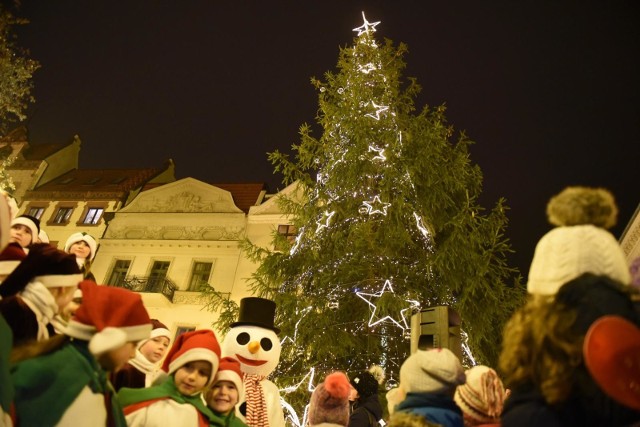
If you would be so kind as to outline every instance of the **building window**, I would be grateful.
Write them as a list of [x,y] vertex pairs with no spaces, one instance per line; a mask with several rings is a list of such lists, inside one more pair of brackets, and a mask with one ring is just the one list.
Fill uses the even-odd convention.
[[83,224],[89,224],[93,225],[97,224],[102,216],[104,209],[102,208],[88,208],[87,212],[82,221]]
[[131,262],[130,260],[116,260],[108,280],[107,283],[108,285],[122,287],[125,279],[127,275]]
[[30,207],[26,214],[40,220],[44,212],[45,208],[43,207]]
[[[289,244],[293,244],[296,238],[298,233],[298,229],[293,225],[288,224],[284,225],[280,224],[282,225],[278,225],[278,231],[277,229],[279,235],[285,237]],[[283,251],[289,249],[282,244],[276,244],[274,249],[276,250]]]
[[176,332],[173,342],[181,335],[187,332],[195,331],[197,327],[193,326],[178,326],[176,330]]
[[193,266],[191,277],[188,290],[191,291],[199,291],[201,286],[208,283],[211,274],[213,263],[211,262],[195,262]]
[[170,261],[154,261],[149,275],[147,287],[149,292],[154,292],[161,293],[168,270],[170,265]]
[[69,207],[59,207],[53,219],[53,224],[65,224],[69,222],[69,219],[73,211],[73,208]]

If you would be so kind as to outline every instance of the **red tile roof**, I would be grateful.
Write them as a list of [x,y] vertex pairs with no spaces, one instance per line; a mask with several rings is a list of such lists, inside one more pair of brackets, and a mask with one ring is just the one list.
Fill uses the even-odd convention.
[[211,185],[230,192],[237,207],[246,213],[248,213],[250,207],[257,205],[262,191],[267,189],[265,183],[231,183],[226,184],[212,183]]

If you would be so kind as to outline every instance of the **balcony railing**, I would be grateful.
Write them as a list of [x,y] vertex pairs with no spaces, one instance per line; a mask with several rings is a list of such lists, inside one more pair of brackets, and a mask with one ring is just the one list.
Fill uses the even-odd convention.
[[129,290],[137,292],[160,293],[166,297],[169,301],[173,302],[174,294],[177,288],[176,284],[167,278],[131,276],[124,279],[121,285],[116,285],[125,288]]

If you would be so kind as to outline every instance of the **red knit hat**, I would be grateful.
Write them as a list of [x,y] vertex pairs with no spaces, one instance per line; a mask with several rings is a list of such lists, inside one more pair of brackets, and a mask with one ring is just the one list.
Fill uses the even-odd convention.
[[213,331],[209,330],[197,330],[184,333],[177,338],[168,353],[163,364],[162,369],[169,374],[172,374],[187,363],[195,361],[206,361],[211,363],[212,367],[212,372],[206,386],[211,386],[217,372],[221,354],[219,343]]
[[26,254],[21,246],[17,242],[13,242],[8,244],[2,252],[0,252],[0,274],[5,275],[9,275],[19,264],[26,256]]
[[151,331],[151,321],[141,299],[140,294],[121,288],[98,285],[88,279],[80,283],[79,287],[82,292],[83,301],[64,331],[65,335],[89,341],[89,349],[93,354],[98,355],[117,348],[128,342],[136,342],[148,338]]
[[309,425],[316,425],[326,423],[337,424],[346,427],[349,423],[349,402],[348,397],[350,389],[349,381],[345,374],[341,372],[335,372],[328,375],[323,382],[316,387],[312,394],[309,405]]
[[621,316],[602,316],[592,324],[585,337],[583,347],[585,363],[591,375],[602,390],[619,403],[636,410],[640,410],[640,328]]
[[229,381],[233,383],[236,387],[240,396],[243,392],[243,376],[241,370],[240,363],[236,359],[229,357],[225,357],[220,360],[218,371],[215,377],[214,384],[218,383],[220,381]]

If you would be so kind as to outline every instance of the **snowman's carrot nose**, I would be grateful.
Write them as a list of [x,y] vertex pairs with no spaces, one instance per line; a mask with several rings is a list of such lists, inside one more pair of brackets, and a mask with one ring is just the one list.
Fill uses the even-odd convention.
[[248,344],[248,348],[251,354],[253,354],[257,353],[260,349],[260,343],[257,341],[253,341]]

